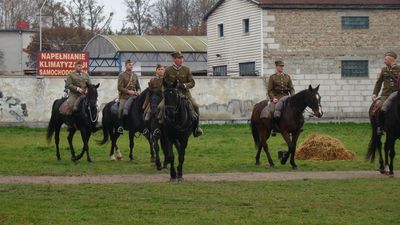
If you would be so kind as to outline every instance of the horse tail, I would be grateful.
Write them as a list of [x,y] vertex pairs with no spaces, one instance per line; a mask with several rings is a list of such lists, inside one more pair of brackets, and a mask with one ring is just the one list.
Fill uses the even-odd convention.
[[256,125],[255,117],[256,107],[258,105],[257,103],[253,110],[253,113],[252,113],[250,125],[253,138],[256,149],[257,149],[260,143],[259,133]]
[[109,131],[108,133],[109,127],[109,121],[107,121],[112,119],[106,117],[111,117],[111,113],[108,113],[110,112],[106,110],[111,110],[111,109],[108,103],[103,109],[102,114],[103,112],[102,123],[103,139],[101,140],[96,141],[98,145],[103,145],[107,143],[109,139]]
[[370,122],[371,124],[372,129],[372,133],[370,141],[368,146],[368,150],[366,156],[366,160],[374,163],[376,150],[378,148],[381,148],[382,143],[381,142],[381,137],[377,132],[377,126],[376,122],[375,117],[373,114],[373,105],[372,105],[369,111]]
[[55,120],[57,120],[55,115],[54,110],[56,103],[56,101],[55,100],[52,106],[52,111],[51,116],[47,129],[46,138],[48,143],[50,143],[53,135],[55,131],[56,127],[55,125],[57,121]]

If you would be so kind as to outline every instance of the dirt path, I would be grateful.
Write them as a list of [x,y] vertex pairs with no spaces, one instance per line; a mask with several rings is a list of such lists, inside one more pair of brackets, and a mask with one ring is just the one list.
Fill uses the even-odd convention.
[[[386,176],[382,175],[377,171],[333,171],[313,172],[275,172],[255,173],[251,172],[247,173],[221,173],[199,174],[186,174],[184,177],[186,182],[210,182],[233,181],[279,181],[300,180],[309,179],[313,180],[334,179],[359,179],[363,178],[369,179],[386,178]],[[169,174],[138,174],[136,175],[108,175],[86,176],[0,176],[0,184],[79,184],[83,183],[94,184],[123,183],[158,183],[169,182]],[[395,174],[399,174],[400,171],[395,171]]]

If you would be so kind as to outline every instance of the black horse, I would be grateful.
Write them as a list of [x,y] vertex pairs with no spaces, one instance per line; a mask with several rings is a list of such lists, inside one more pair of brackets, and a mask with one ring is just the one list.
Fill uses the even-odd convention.
[[[185,157],[186,148],[188,143],[189,136],[191,135],[193,128],[193,120],[190,109],[190,102],[186,97],[181,95],[179,90],[177,88],[177,82],[170,85],[163,84],[166,86],[164,93],[165,108],[163,120],[163,126],[162,133],[164,140],[162,144],[165,151],[168,154],[167,159],[170,164],[170,177],[171,181],[178,179],[178,181],[183,181],[183,165]],[[179,163],[176,171],[174,165],[174,159],[173,146],[175,146],[177,150]]]
[[[158,89],[149,89],[148,95],[149,99],[149,119],[146,123],[146,127],[149,131],[146,137],[149,141],[152,163],[154,160],[157,170],[160,170],[167,167],[166,152],[163,151],[164,155],[164,162],[162,167],[161,165],[159,151],[160,150],[159,141],[165,140],[161,136],[161,131],[162,127],[159,122],[158,115],[158,106],[162,99],[162,91]],[[153,158],[155,154],[155,159]]]
[[[129,145],[130,151],[129,156],[130,160],[134,160],[133,153],[135,132],[142,132],[145,127],[143,116],[144,111],[142,107],[146,97],[148,89],[146,89],[133,100],[128,112],[126,119],[124,119],[124,129],[129,131]],[[109,156],[114,160],[114,154],[116,151],[119,155],[118,145],[117,147],[117,141],[120,135],[117,131],[119,124],[117,112],[112,113],[112,107],[115,103],[115,101],[111,101],[105,105],[102,111],[103,115],[102,119],[103,139],[97,143],[103,145],[108,142],[109,139],[111,139],[111,147]],[[118,158],[123,156],[117,155]]]
[[309,84],[309,88],[298,93],[290,97],[286,100],[285,107],[281,115],[278,126],[274,127],[273,119],[269,118],[260,118],[261,112],[268,104],[268,100],[261,101],[254,106],[251,118],[251,128],[254,141],[257,150],[256,159],[256,164],[259,166],[261,149],[263,148],[268,158],[269,164],[271,167],[275,167],[268,148],[267,139],[270,137],[271,131],[274,128],[282,133],[282,135],[288,146],[288,152],[278,152],[279,157],[282,165],[284,165],[289,157],[290,155],[290,163],[293,169],[297,169],[294,159],[297,141],[304,123],[304,118],[303,114],[306,107],[310,107],[313,111],[313,113],[316,117],[320,118],[323,114],[320,102],[321,98],[318,92],[319,84],[314,90]]
[[[393,100],[391,106],[385,113],[384,129],[386,133],[386,137],[384,146],[385,158],[383,160],[382,153],[382,147],[381,136],[383,135],[378,135],[377,131],[377,127],[378,117],[375,108],[376,101],[373,102],[369,110],[369,117],[372,129],[372,134],[370,142],[368,148],[366,159],[374,163],[376,150],[378,149],[379,157],[380,168],[379,169],[382,174],[387,174],[391,177],[395,176],[394,175],[393,169],[393,163],[395,155],[395,142],[400,136],[400,96],[399,91],[396,96]],[[387,173],[387,167],[389,167],[389,171]]]
[[[98,111],[97,102],[98,94],[97,89],[100,84],[95,85],[87,84],[87,93],[81,101],[80,101],[76,111],[74,111],[71,117],[72,118],[71,122],[74,124],[67,130],[69,131],[68,138],[69,147],[71,152],[71,160],[74,161],[81,159],[86,150],[88,162],[92,162],[89,153],[89,149],[88,142],[92,132],[95,132],[97,123],[98,115]],[[55,100],[52,107],[52,111],[50,121],[48,125],[47,132],[47,139],[49,143],[53,135],[55,136],[56,152],[57,159],[60,160],[59,143],[59,139],[60,129],[63,123],[65,123],[67,119],[67,116],[60,113],[59,109],[62,104],[67,100],[67,98],[64,98]],[[76,157],[74,149],[72,142],[74,134],[78,130],[80,131],[83,143],[83,148],[81,153]]]

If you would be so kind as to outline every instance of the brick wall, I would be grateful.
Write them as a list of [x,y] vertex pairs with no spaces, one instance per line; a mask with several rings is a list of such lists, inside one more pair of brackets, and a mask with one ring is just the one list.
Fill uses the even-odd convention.
[[[268,76],[274,72],[274,66],[273,62],[277,59],[283,59],[286,64],[286,72],[291,75],[296,89],[301,90],[310,84],[314,85],[321,84],[320,93],[322,97],[322,103],[327,117],[338,118],[346,118],[367,117],[367,112],[370,105],[370,96],[378,74],[383,65],[383,54],[388,51],[394,51],[400,54],[400,27],[398,23],[400,19],[400,14],[398,10],[301,10],[285,9],[287,10],[263,10],[264,36],[264,75]],[[369,77],[341,77],[341,60],[369,60]],[[341,29],[341,16],[369,16],[369,29]]]

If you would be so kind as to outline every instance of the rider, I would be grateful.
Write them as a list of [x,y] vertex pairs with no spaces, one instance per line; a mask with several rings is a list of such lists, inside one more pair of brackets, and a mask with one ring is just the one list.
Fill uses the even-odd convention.
[[126,70],[125,71],[120,73],[118,77],[118,81],[119,101],[119,112],[118,110],[119,125],[117,129],[117,132],[121,134],[123,133],[123,116],[125,116],[128,114],[127,110],[124,110],[125,105],[127,101],[130,97],[137,96],[139,95],[141,90],[138,78],[136,74],[132,71],[133,67],[133,62],[129,59],[125,61],[125,66]]
[[[165,71],[165,69],[163,65],[159,64],[157,64],[156,69],[156,76],[149,81],[148,84],[148,88],[153,90],[162,92],[163,83],[163,79]],[[150,127],[148,125],[150,118],[150,111],[149,100],[150,102],[149,96],[146,96],[145,102],[143,105],[143,109],[145,110],[144,114],[144,118],[146,126],[146,127]],[[144,135],[148,134],[149,131],[148,128],[145,128],[145,130],[143,132]]]
[[[269,77],[268,86],[268,95],[271,102],[270,107],[270,112],[274,112],[273,116],[274,124],[278,124],[280,119],[281,113],[282,108],[283,110],[284,101],[288,95],[293,96],[295,92],[292,81],[289,75],[284,72],[284,62],[280,60],[275,61],[276,69],[276,73],[275,73]],[[274,129],[272,134],[275,135]]]
[[[166,84],[171,84],[175,82],[179,82],[178,87],[181,91],[182,94],[186,96],[191,103],[193,107],[190,107],[192,115],[195,115],[196,119],[194,122],[193,133],[194,137],[197,137],[203,134],[202,130],[199,126],[199,119],[200,115],[199,111],[199,107],[193,99],[189,90],[195,86],[195,82],[193,78],[192,74],[189,68],[183,65],[183,54],[179,51],[171,54],[173,61],[173,65],[166,68],[165,71],[164,79],[163,79]],[[159,106],[160,113],[159,116],[159,120],[164,108],[164,100],[162,100]]]
[[91,84],[91,82],[88,74],[82,71],[82,62],[78,60],[75,64],[75,70],[68,74],[68,76],[65,83],[65,87],[69,90],[69,93],[67,101],[67,110],[65,114],[67,115],[67,120],[66,122],[69,127],[73,126],[72,118],[72,114],[76,109],[76,105],[78,98],[79,98],[85,94],[87,90],[87,84]]
[[[385,112],[390,108],[392,100],[400,89],[400,66],[396,64],[397,54],[393,52],[385,52],[384,62],[387,67],[383,67],[374,88],[373,93],[371,97],[372,101],[376,100],[378,94],[382,88],[381,94],[381,98],[379,103],[378,108],[382,108],[381,109],[378,116],[377,131],[378,135],[383,135],[384,116]],[[383,82],[383,88],[381,87]]]

